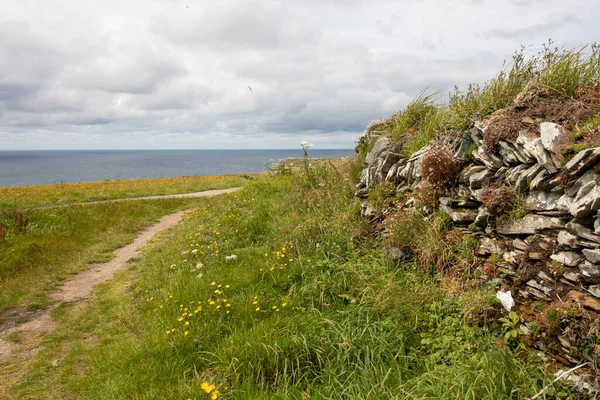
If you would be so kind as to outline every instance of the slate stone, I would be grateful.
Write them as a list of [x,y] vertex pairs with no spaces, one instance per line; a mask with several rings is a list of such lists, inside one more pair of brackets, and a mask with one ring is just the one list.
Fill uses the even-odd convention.
[[569,251],[561,252],[554,254],[550,256],[551,259],[569,267],[575,267],[581,261],[583,257],[579,254],[575,252]]
[[590,262],[596,264],[600,264],[600,250],[596,249],[583,249],[582,252],[583,256]]
[[564,228],[565,224],[564,220],[557,218],[533,214],[529,214],[516,221],[502,221],[498,223],[496,228],[498,233],[506,235],[514,234],[519,235],[529,235],[543,232],[543,231],[551,229],[559,229]]

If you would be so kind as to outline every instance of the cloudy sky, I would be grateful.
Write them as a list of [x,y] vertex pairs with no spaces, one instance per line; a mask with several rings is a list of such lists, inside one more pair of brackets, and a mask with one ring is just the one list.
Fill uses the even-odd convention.
[[454,0],[141,0],[0,0],[0,149],[229,148],[298,148],[298,140],[310,140],[318,148],[352,148],[357,136],[371,120],[385,117],[405,106],[426,85],[447,94],[453,84],[482,83],[500,69],[503,61],[522,45],[532,45],[531,52],[551,37],[558,46],[575,47],[600,39],[600,3],[596,0]]

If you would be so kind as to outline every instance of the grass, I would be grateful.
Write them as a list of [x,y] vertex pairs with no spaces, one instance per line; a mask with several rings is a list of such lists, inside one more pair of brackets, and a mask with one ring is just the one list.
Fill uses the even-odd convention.
[[[210,177],[191,177],[110,181],[38,186],[0,188],[0,226],[2,230],[0,238],[0,312],[18,306],[32,310],[46,307],[48,303],[48,293],[62,280],[70,274],[76,273],[91,263],[106,261],[111,258],[113,250],[126,244],[143,228],[151,224],[166,214],[200,204],[196,199],[172,199],[94,204],[85,205],[84,201],[100,199],[117,199],[127,197],[199,191],[231,187],[244,184],[257,178],[249,175],[231,175]],[[21,210],[33,205],[54,205],[57,200],[60,207]]]
[[600,90],[600,48],[595,44],[576,49],[563,49],[554,47],[550,41],[539,54],[527,57],[525,47],[516,52],[510,64],[482,86],[470,84],[465,91],[456,86],[447,103],[441,103],[439,93],[427,89],[418,94],[414,100],[403,110],[393,114],[390,119],[377,125],[377,129],[385,133],[390,133],[393,140],[402,142],[402,153],[407,158],[440,135],[459,135],[466,129],[471,128],[476,120],[481,120],[499,110],[512,106],[515,100],[519,98],[523,105],[536,97],[549,98],[564,101],[582,98]]
[[43,308],[48,305],[48,293],[65,278],[85,268],[88,264],[107,261],[112,257],[112,251],[130,242],[141,229],[152,224],[164,215],[199,204],[199,199],[170,199],[162,200],[122,202],[85,205],[76,205],[52,209],[26,211],[29,222],[23,233],[12,225],[12,213],[0,211],[0,223],[10,227],[6,239],[0,243],[0,312],[16,306],[32,309]]
[[241,192],[205,201],[167,241],[149,248],[145,257],[117,275],[116,281],[100,286],[97,298],[80,309],[69,303],[54,312],[59,327],[45,338],[44,345],[23,379],[10,391],[13,398],[174,399],[233,398],[237,399],[406,398],[483,398],[506,399],[530,397],[550,381],[543,361],[524,349],[502,345],[500,324],[468,324],[466,314],[488,303],[489,294],[475,296],[472,291],[448,296],[440,280],[415,263],[397,264],[384,253],[374,238],[354,235],[360,206],[353,198],[348,166],[325,164],[310,171],[314,185],[302,174],[274,175],[268,180],[247,185]]
[[0,210],[11,208],[41,206],[51,204],[67,204],[75,202],[110,199],[196,192],[208,190],[222,189],[242,186],[252,180],[256,175],[245,175],[207,176],[191,176],[171,178],[138,179],[126,180],[112,180],[93,182],[88,182],[57,184],[37,186],[0,187]]

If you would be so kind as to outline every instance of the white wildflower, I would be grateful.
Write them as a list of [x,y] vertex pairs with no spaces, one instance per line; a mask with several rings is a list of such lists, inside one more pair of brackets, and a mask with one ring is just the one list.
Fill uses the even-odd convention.
[[201,269],[205,266],[201,263],[197,263],[196,265],[196,269]]
[[186,250],[180,253],[183,255],[184,255],[188,253],[189,251],[190,250]]
[[237,259],[237,255],[228,255],[230,256],[226,256],[226,260],[235,260]]
[[190,252],[193,254],[194,254],[198,253],[198,249],[195,249]]
[[307,141],[303,140],[304,141],[300,141],[299,144],[304,148],[309,148],[313,146],[313,144],[312,144]]
[[203,276],[202,272],[201,274],[200,272],[197,276],[198,279],[201,279]]
[[171,270],[175,269],[177,266],[176,264],[172,264],[170,267]]

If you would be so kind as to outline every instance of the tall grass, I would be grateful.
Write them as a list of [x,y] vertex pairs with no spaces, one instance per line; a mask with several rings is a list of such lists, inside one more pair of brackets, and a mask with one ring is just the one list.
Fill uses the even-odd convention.
[[12,393],[18,397],[108,399],[112,398],[163,399],[211,398],[260,399],[352,398],[361,399],[402,398],[524,398],[537,392],[549,379],[543,371],[543,361],[497,345],[501,332],[498,326],[479,327],[466,324],[462,314],[468,301],[459,296],[449,298],[432,276],[410,264],[399,265],[380,250],[373,238],[353,235],[360,207],[353,199],[348,166],[323,164],[311,173],[317,185],[307,184],[303,175],[298,173],[248,185],[243,191],[210,201],[192,214],[167,243],[151,248],[145,258],[100,289],[98,298],[80,311],[67,305],[56,314],[61,326],[49,336],[33,367]]
[[426,145],[439,134],[457,134],[472,126],[475,121],[483,119],[494,112],[511,106],[519,94],[531,92],[532,96],[541,95],[562,100],[579,98],[591,90],[596,91],[600,89],[600,48],[595,44],[576,49],[563,49],[555,47],[549,41],[540,53],[530,56],[526,54],[527,49],[523,47],[513,55],[512,61],[493,78],[483,85],[471,84],[463,91],[456,85],[447,103],[441,103],[439,93],[426,89],[418,94],[415,98],[404,110],[394,114],[384,128],[380,128],[383,132],[390,131],[392,138],[396,141],[403,140],[403,153],[406,158]]

